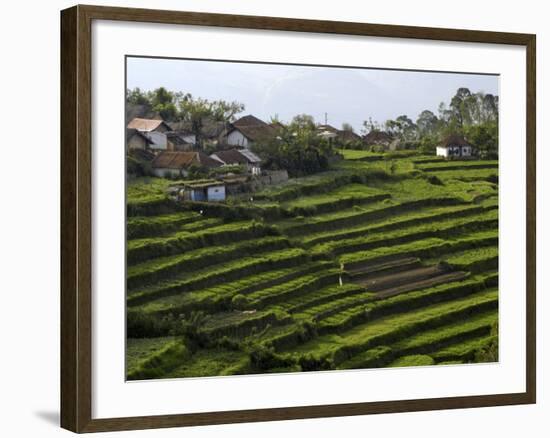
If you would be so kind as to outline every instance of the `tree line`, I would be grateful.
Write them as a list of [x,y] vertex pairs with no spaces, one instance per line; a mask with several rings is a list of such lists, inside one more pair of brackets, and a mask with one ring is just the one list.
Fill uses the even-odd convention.
[[481,92],[473,93],[467,88],[459,88],[448,105],[444,102],[440,103],[437,115],[429,110],[423,110],[415,121],[406,115],[401,115],[394,119],[387,120],[382,124],[369,119],[363,123],[363,133],[385,130],[400,142],[401,147],[408,149],[417,149],[424,153],[433,153],[437,145],[447,136],[453,134],[462,135],[477,148],[481,156],[496,156],[498,152],[498,133],[499,101],[498,96]]

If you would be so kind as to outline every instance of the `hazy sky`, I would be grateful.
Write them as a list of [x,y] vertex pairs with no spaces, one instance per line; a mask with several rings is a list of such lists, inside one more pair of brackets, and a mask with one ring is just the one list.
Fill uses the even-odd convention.
[[242,115],[252,114],[266,121],[276,113],[283,122],[289,121],[294,115],[304,113],[314,116],[317,122],[324,123],[325,111],[328,115],[328,123],[339,128],[344,121],[353,125],[357,132],[361,129],[363,121],[370,117],[381,122],[405,114],[414,120],[422,110],[428,109],[436,113],[440,102],[448,103],[459,87],[467,87],[473,92],[481,91],[498,95],[498,77],[486,75],[400,71],[369,69],[256,64],[244,63],[136,58],[127,58],[127,87],[151,90],[162,86],[173,91],[180,91],[211,100],[221,99],[241,102],[246,106]]

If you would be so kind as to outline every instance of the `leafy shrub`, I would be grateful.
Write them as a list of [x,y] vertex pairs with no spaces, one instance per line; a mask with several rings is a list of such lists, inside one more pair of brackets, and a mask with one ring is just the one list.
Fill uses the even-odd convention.
[[140,338],[166,336],[171,333],[177,322],[173,316],[167,315],[160,317],[139,312],[128,311],[127,314],[127,338]]
[[333,363],[329,358],[325,357],[322,358],[309,354],[300,357],[298,362],[303,372],[304,371],[312,371],[329,370],[334,369]]
[[241,294],[237,294],[232,298],[231,303],[231,307],[235,310],[242,310],[247,308],[250,303],[247,297]]
[[435,185],[444,185],[442,181],[435,175],[428,175],[426,179],[430,184]]
[[128,380],[146,379],[157,378],[172,370],[190,356],[190,352],[182,341],[176,341],[169,344],[140,363],[133,369],[128,371],[127,376]]
[[261,343],[248,344],[246,348],[249,354],[250,362],[254,368],[261,370],[268,370],[273,368],[284,367],[292,365],[292,361],[283,358],[275,353],[274,349]]

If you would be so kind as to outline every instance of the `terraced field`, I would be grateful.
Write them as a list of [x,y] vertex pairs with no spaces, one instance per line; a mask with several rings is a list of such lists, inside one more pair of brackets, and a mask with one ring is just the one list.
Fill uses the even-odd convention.
[[129,184],[127,214],[127,378],[139,379],[444,364],[498,360],[498,167],[496,161],[450,161],[411,154],[376,154],[360,151],[344,151],[344,159],[328,172],[293,180],[250,195],[232,198],[224,204],[190,203],[177,205],[163,195],[171,181],[159,179],[137,180]]

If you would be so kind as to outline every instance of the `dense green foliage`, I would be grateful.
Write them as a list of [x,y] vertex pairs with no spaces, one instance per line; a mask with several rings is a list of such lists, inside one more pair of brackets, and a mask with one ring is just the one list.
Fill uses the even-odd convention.
[[254,144],[252,149],[265,159],[265,169],[286,169],[290,176],[298,176],[316,173],[328,169],[330,161],[335,154],[332,144],[327,140],[320,137],[313,122],[308,123],[295,119],[292,123],[279,129],[276,136]]

